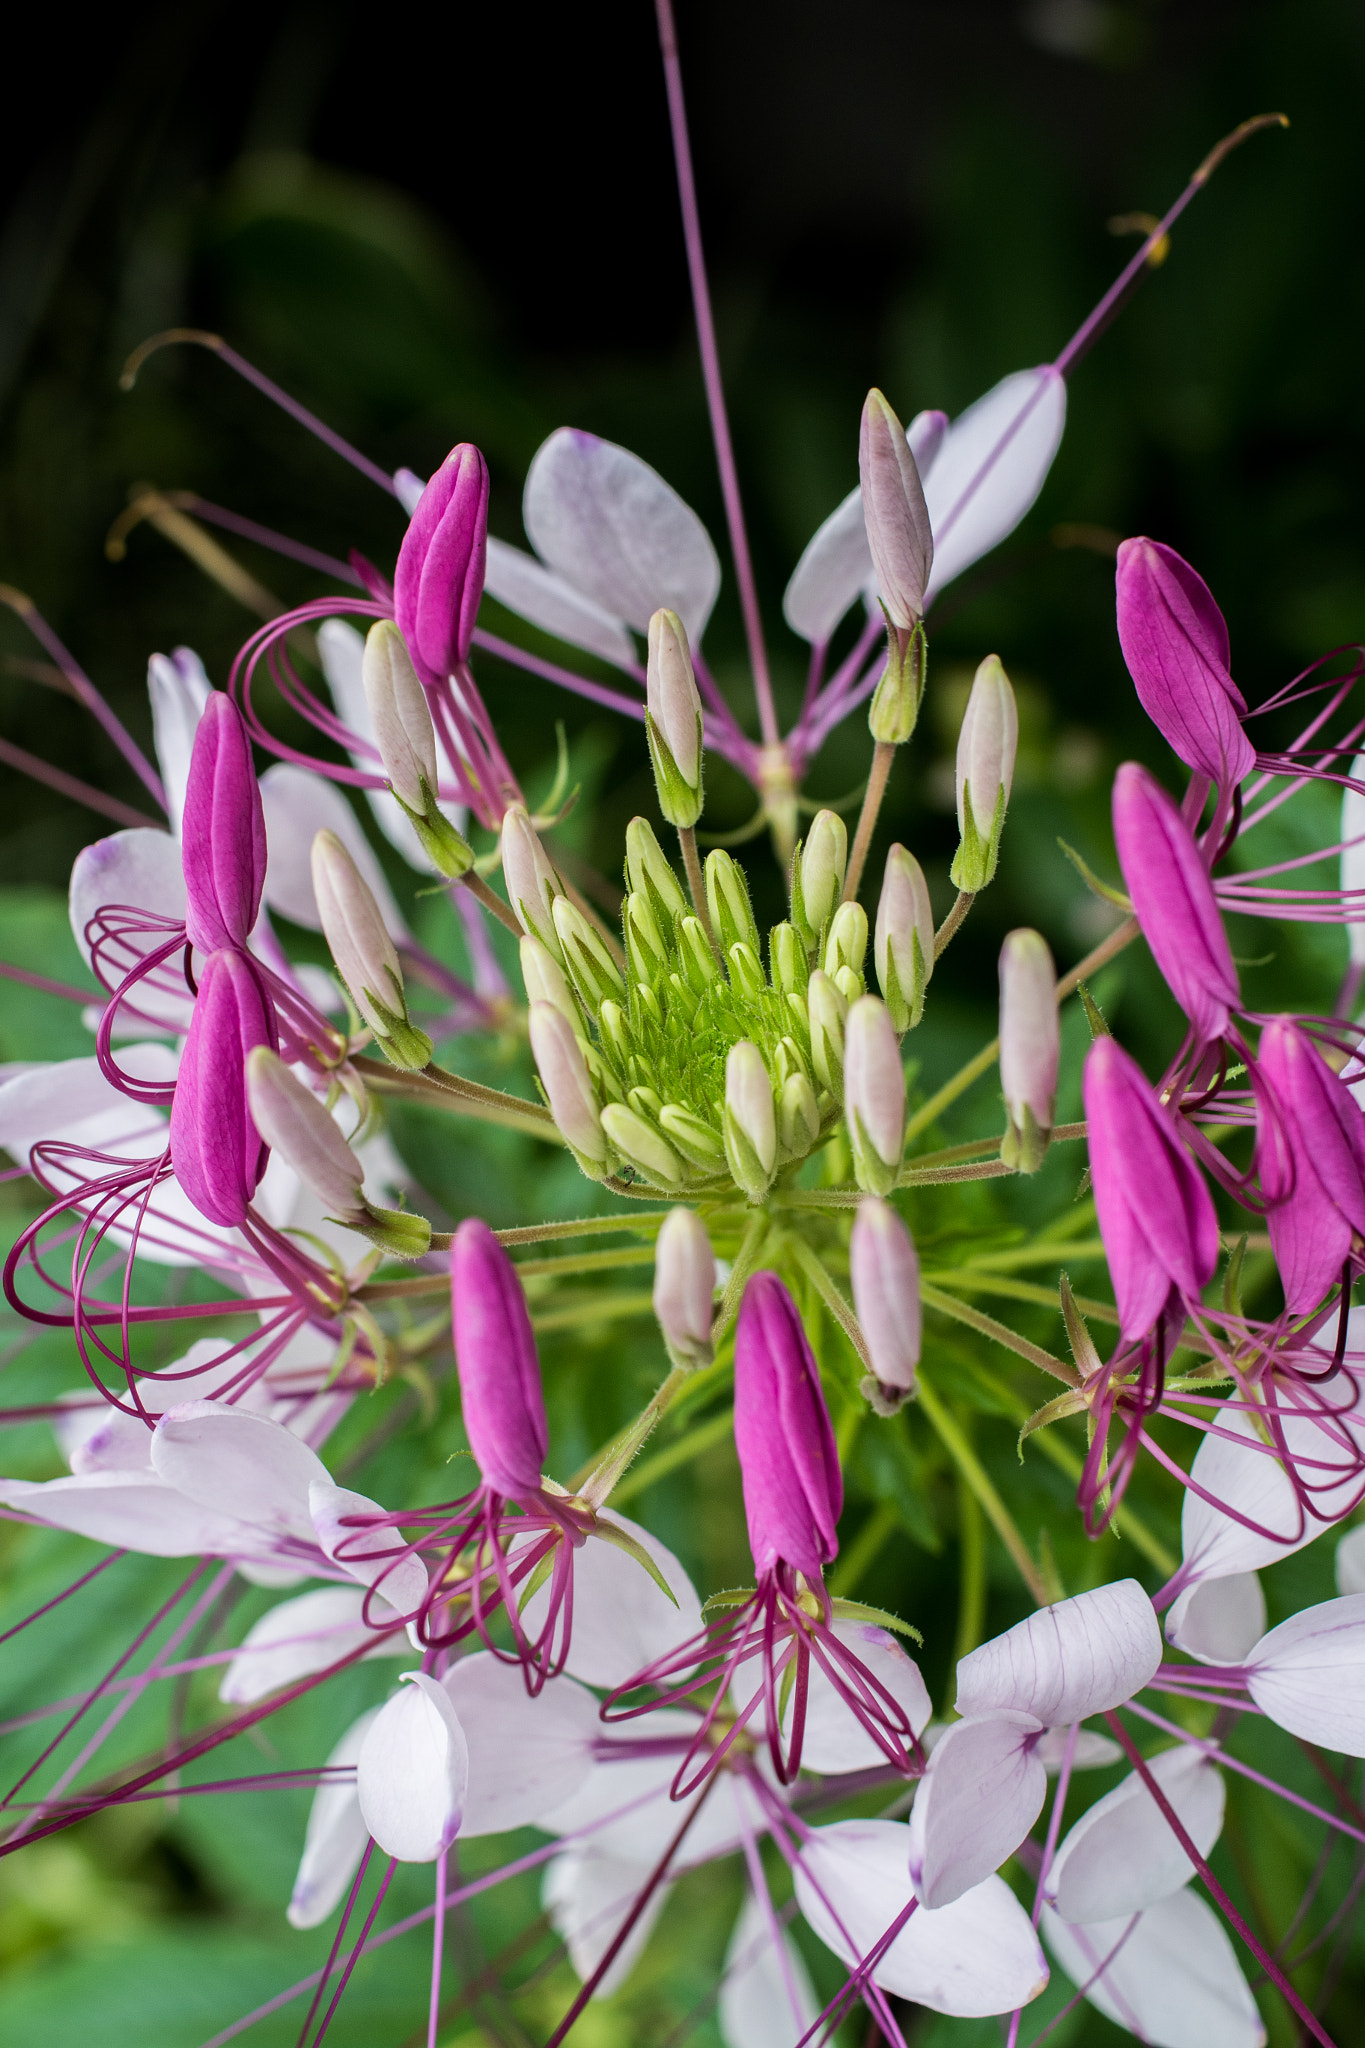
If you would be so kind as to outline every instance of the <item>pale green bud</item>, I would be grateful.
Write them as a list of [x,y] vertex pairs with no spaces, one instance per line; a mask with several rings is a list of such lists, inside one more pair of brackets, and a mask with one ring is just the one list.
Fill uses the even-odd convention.
[[818,970],[812,974],[807,992],[807,1004],[812,1068],[816,1082],[837,1101],[842,1103],[844,1096],[843,1074],[845,1021],[848,1013],[848,1001],[833,979]]
[[608,1104],[601,1113],[602,1125],[612,1145],[626,1163],[651,1182],[669,1188],[680,1187],[685,1176],[681,1160],[662,1134],[636,1112],[623,1104]]
[[680,1154],[693,1166],[709,1174],[719,1173],[725,1166],[725,1149],[720,1135],[708,1124],[694,1113],[679,1105],[664,1104],[657,1117],[661,1128]]
[[602,1004],[598,1020],[603,1042],[610,1057],[622,1071],[636,1050],[633,1034],[625,1011],[616,1001],[608,1000]]
[[756,952],[746,944],[738,943],[730,947],[728,954],[729,976],[731,984],[741,996],[750,999],[763,995],[767,986],[760,961]]
[[788,993],[784,999],[787,1026],[808,1060],[810,1052],[810,1014],[806,994]]
[[553,900],[552,917],[566,965],[581,998],[595,1015],[604,1000],[623,1001],[626,992],[624,980],[600,934],[586,917],[564,895]]
[[845,823],[834,811],[822,810],[813,818],[807,838],[794,857],[792,877],[792,917],[798,929],[812,948],[838,905],[843,889],[847,865],[848,837]]
[[950,872],[953,883],[962,891],[975,894],[994,877],[1017,752],[1018,724],[1014,693],[999,658],[991,654],[978,667],[959,734],[956,769],[957,810],[961,841]]
[[782,1152],[789,1158],[804,1157],[819,1135],[820,1121],[815,1093],[810,1080],[803,1072],[790,1074],[782,1086],[778,1108],[779,1136]]
[[607,1159],[607,1149],[598,1100],[584,1055],[584,1049],[574,1029],[558,1008],[547,1002],[533,1002],[529,1012],[529,1032],[533,1054],[554,1123],[584,1168],[592,1177],[601,1178]]
[[927,639],[922,621],[908,630],[895,627],[888,614],[888,637],[886,665],[869,707],[869,728],[875,740],[892,745],[903,745],[914,732],[922,699],[927,667]]
[[636,1085],[627,1091],[627,1104],[646,1120],[657,1122],[662,1105],[661,1098],[652,1087],[645,1085]]
[[708,855],[705,865],[705,878],[707,901],[711,922],[723,954],[728,955],[732,946],[740,942],[748,944],[756,955],[760,952],[760,940],[750,903],[746,879],[743,871],[723,849],[715,849]]
[[624,1090],[620,1080],[599,1047],[581,1038],[579,1044],[599,1100],[621,1102],[624,1098]]
[[777,1128],[771,1081],[759,1048],[747,1041],[741,1041],[731,1048],[727,1058],[724,1116],[725,1151],[733,1179],[753,1203],[762,1200],[772,1182],[777,1162]]
[[865,977],[859,972],[848,966],[841,966],[832,977],[840,991],[846,1003],[852,1003],[866,993]]
[[684,978],[675,971],[667,977],[666,990],[669,1015],[678,1015],[690,1026],[700,1007],[699,998]]
[[896,843],[888,853],[876,919],[874,951],[878,982],[898,1033],[917,1025],[922,1015],[925,989],[934,967],[935,928],[927,886],[920,864],[907,849]]
[[886,1006],[874,996],[864,996],[850,1007],[845,1030],[844,1061],[844,1103],[857,1182],[867,1192],[881,1196],[888,1194],[899,1177],[904,1143],[906,1088],[897,1036]]
[[809,1068],[802,1048],[794,1038],[788,1035],[779,1040],[773,1058],[773,1072],[779,1094],[792,1074],[803,1074],[809,1077]]
[[705,1226],[693,1210],[681,1206],[670,1211],[657,1237],[653,1304],[670,1356],[677,1363],[694,1369],[710,1364],[713,1355],[712,1332],[716,1278],[715,1258]]
[[340,838],[328,831],[320,831],[312,841],[311,872],[320,921],[339,974],[386,1057],[397,1067],[411,1070],[426,1067],[432,1056],[432,1040],[409,1020],[398,954],[373,896]]
[[695,826],[703,807],[702,778],[702,714],[685,629],[676,613],[659,609],[650,619],[648,630],[646,729],[661,810],[665,818],[679,830]]
[[663,930],[670,930],[676,919],[687,914],[688,903],[676,876],[648,822],[637,816],[628,825],[626,833],[626,857],[630,890],[644,895],[651,904]]
[[826,973],[834,976],[841,968],[849,968],[861,979],[868,945],[868,920],[866,912],[858,902],[840,904],[830,924],[822,965]]
[[519,951],[521,970],[528,1003],[547,1002],[560,1011],[576,1030],[581,1024],[581,1012],[558,959],[539,940],[528,936],[521,939]]
[[640,891],[627,896],[623,910],[623,935],[632,978],[637,982],[654,983],[664,972],[667,965],[667,955],[660,929],[647,893]]
[[809,960],[806,947],[793,924],[784,922],[772,928],[769,944],[770,977],[773,988],[782,992],[802,992],[809,980]]
[[689,986],[700,996],[718,975],[720,970],[702,924],[695,916],[687,915],[678,927],[680,957],[683,971]]
[[1002,1161],[1024,1173],[1036,1172],[1044,1160],[1053,1122],[1059,1060],[1059,1030],[1055,966],[1046,942],[1038,932],[1021,928],[1008,934],[1000,954],[1000,1076],[1009,1124],[1001,1149]]
[[501,831],[501,859],[509,903],[526,933],[537,938],[557,958],[562,958],[562,948],[554,925],[553,904],[564,893],[563,884],[548,858],[523,805],[514,804],[505,811]]

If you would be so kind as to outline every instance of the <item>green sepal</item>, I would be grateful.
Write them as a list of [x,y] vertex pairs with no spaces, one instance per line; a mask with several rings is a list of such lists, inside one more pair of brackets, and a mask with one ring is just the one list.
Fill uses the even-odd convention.
[[[662,733],[650,714],[646,712],[646,731],[660,808],[666,820],[678,830],[694,827],[702,813],[704,801],[701,777],[695,789],[686,782]],[[701,719],[698,713],[698,733],[699,763],[701,759]]]
[[887,660],[869,709],[869,729],[877,742],[899,745],[909,740],[915,728],[923,693],[927,663],[927,638],[922,620],[902,639],[902,633],[894,626],[882,605],[883,614],[887,621]]
[[475,858],[472,848],[441,811],[424,777],[420,777],[420,787],[424,801],[424,811],[416,811],[389,785],[390,792],[410,822],[422,846],[438,873],[449,880],[458,880],[473,867]]
[[855,1174],[858,1184],[864,1191],[883,1198],[889,1194],[895,1186],[899,1177],[901,1161],[889,1164],[883,1160],[867,1136],[861,1117],[855,1112],[849,1119],[849,1133],[852,1146]]
[[434,1050],[432,1040],[409,1020],[405,1008],[401,1011],[392,1009],[366,988],[361,992],[381,1022],[384,1029],[375,1031],[376,1042],[390,1063],[403,1070],[419,1071],[430,1064]]
[[1030,1107],[1025,1104],[1022,1128],[1010,1120],[1001,1143],[1000,1158],[1005,1165],[1023,1174],[1033,1174],[1042,1167],[1052,1131],[1038,1124]]
[[636,1538],[617,1524],[597,1518],[589,1534],[616,1547],[640,1564],[676,1608],[679,1603],[654,1560]]
[[764,1172],[754,1147],[726,1104],[723,1114],[724,1145],[726,1158],[733,1179],[751,1203],[762,1202],[772,1184],[773,1176]]
[[923,1646],[923,1636],[916,1628],[884,1609],[834,1595],[830,1600],[830,1609],[835,1618],[862,1621],[883,1627],[912,1639],[918,1645]]
[[753,1598],[755,1590],[752,1586],[744,1588],[722,1590],[712,1595],[703,1603],[701,1611],[704,1618],[714,1611],[726,1611],[741,1607]]
[[415,1260],[425,1256],[431,1245],[431,1226],[428,1219],[414,1212],[378,1208],[362,1198],[364,1212],[363,1219],[353,1216],[328,1219],[355,1231],[392,1256],[406,1260]]
[[983,840],[977,829],[969,778],[963,786],[963,804],[964,824],[962,837],[950,871],[951,880],[960,891],[974,895],[987,886],[995,875],[1006,808],[1006,792],[1003,784],[999,785],[989,836]]

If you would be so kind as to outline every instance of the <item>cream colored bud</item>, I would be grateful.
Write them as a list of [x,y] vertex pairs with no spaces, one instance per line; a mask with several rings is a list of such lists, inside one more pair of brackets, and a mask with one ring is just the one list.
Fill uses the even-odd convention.
[[286,1162],[338,1220],[363,1213],[363,1169],[328,1110],[276,1054],[262,1044],[246,1056],[246,1080],[252,1119],[265,1142]]
[[848,1002],[835,981],[818,969],[811,977],[807,992],[807,1008],[813,1072],[817,1083],[840,1103],[844,1097],[844,1060],[845,1022],[848,1011]]
[[637,816],[628,825],[626,833],[626,856],[630,890],[645,896],[665,928],[670,928],[674,920],[687,914],[689,905],[676,876],[648,822]]
[[760,950],[759,935],[752,911],[744,872],[723,849],[715,849],[708,855],[705,865],[705,883],[709,915],[722,952],[727,956],[735,943],[746,943],[757,956]]
[[844,1056],[844,1101],[856,1177],[863,1190],[884,1197],[899,1177],[904,1140],[906,1105],[905,1080],[897,1037],[887,1007],[875,997],[864,996],[850,1006],[845,1031]]
[[977,670],[959,734],[956,768],[956,801],[961,842],[951,870],[952,880],[959,889],[972,894],[985,887],[994,876],[1016,759],[1018,732],[1017,709],[1011,684],[998,657],[990,655]]
[[378,620],[367,635],[362,664],[362,680],[375,740],[385,772],[396,795],[412,810],[422,814],[437,788],[438,775],[435,733],[425,694],[400,630],[393,620]]
[[802,1158],[808,1153],[819,1134],[820,1121],[816,1097],[810,1080],[804,1072],[792,1072],[783,1083],[778,1106],[779,1136],[782,1152],[788,1158]]
[[627,896],[623,910],[623,928],[626,950],[632,975],[636,981],[651,984],[663,974],[667,965],[667,952],[649,896],[641,891],[633,891]]
[[396,950],[373,896],[341,840],[328,830],[316,834],[311,851],[311,875],[321,925],[338,971],[360,1013],[393,1063],[406,1068],[421,1068],[431,1060],[432,1042],[408,1018],[402,973]]
[[1041,934],[1025,928],[1008,933],[1000,954],[1000,1076],[1009,1124],[1000,1153],[1006,1164],[1028,1174],[1039,1170],[1046,1152],[1054,1117],[1060,1046],[1055,963]]
[[723,1142],[719,1134],[699,1116],[680,1105],[664,1104],[659,1112],[658,1121],[665,1135],[688,1163],[707,1174],[716,1174],[725,1167],[725,1155]]
[[785,993],[803,993],[809,978],[809,961],[806,948],[794,925],[784,922],[774,927],[770,933],[769,948],[770,976],[773,989]]
[[926,881],[920,864],[907,849],[897,843],[889,849],[876,918],[874,952],[879,986],[898,1033],[917,1025],[922,1015],[925,989],[934,967],[935,928]]
[[834,975],[842,968],[850,968],[861,980],[866,956],[869,930],[866,911],[856,901],[840,904],[831,921],[822,965],[827,974]]
[[528,1003],[549,1002],[577,1029],[581,1022],[581,1013],[562,967],[553,954],[539,940],[528,936],[520,941],[520,965]]
[[503,817],[501,832],[501,859],[509,903],[524,930],[562,960],[562,950],[553,919],[553,901],[564,894],[563,885],[544,850],[524,805],[510,805]]
[[712,1330],[716,1277],[715,1258],[705,1226],[693,1210],[678,1206],[668,1214],[657,1235],[653,1306],[671,1356],[679,1363],[694,1369],[710,1363],[713,1355]]
[[772,1182],[777,1162],[777,1127],[771,1080],[760,1050],[749,1041],[741,1041],[731,1048],[727,1058],[724,1118],[725,1149],[732,1176],[752,1202],[761,1200]]
[[607,1148],[598,1103],[581,1044],[570,1022],[559,1008],[546,1000],[531,1003],[528,1022],[532,1051],[555,1125],[583,1164],[600,1169],[607,1160]]
[[834,811],[822,810],[815,815],[793,871],[793,920],[813,945],[837,908],[843,889],[847,865],[848,839],[846,823]]
[[863,1387],[881,1413],[895,1409],[914,1388],[922,1344],[922,1312],[919,1258],[910,1231],[894,1209],[874,1196],[865,1196],[858,1206],[850,1240],[850,1273],[855,1310],[867,1345],[874,1385]]
[[685,1176],[681,1160],[660,1132],[635,1111],[623,1104],[608,1104],[602,1112],[602,1124],[611,1143],[626,1163],[652,1183],[668,1188],[680,1187]]
[[661,810],[668,821],[680,830],[694,826],[702,811],[702,713],[684,627],[676,613],[662,609],[651,616],[648,631],[646,730]]
[[552,916],[566,966],[578,992],[589,1009],[597,1015],[604,1000],[624,1001],[626,993],[624,980],[600,933],[565,895],[553,901]]

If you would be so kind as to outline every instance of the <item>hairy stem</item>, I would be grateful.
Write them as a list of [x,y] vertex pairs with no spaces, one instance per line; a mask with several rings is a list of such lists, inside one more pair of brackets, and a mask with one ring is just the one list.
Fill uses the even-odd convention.
[[433,1064],[420,1071],[402,1070],[367,1056],[358,1056],[350,1063],[375,1093],[418,1100],[461,1114],[528,1132],[554,1145],[564,1143],[548,1111],[539,1105],[453,1074]]
[[872,764],[847,869],[842,901],[848,902],[855,900],[875,829],[896,749],[891,742],[879,741],[875,744]]
[[938,959],[947,948],[974,903],[976,891],[959,891],[953,906],[936,932],[933,958]]
[[711,923],[694,827],[677,827],[689,891],[695,913],[702,927],[716,961],[723,967],[725,963]]
[[474,870],[470,868],[457,884],[463,887],[509,931],[519,941],[524,935],[520,924],[512,910]]
[[1073,1388],[1081,1384],[1079,1373],[1073,1365],[1054,1356],[994,1319],[921,1281],[921,1297],[924,1305],[939,1311],[985,1335]]

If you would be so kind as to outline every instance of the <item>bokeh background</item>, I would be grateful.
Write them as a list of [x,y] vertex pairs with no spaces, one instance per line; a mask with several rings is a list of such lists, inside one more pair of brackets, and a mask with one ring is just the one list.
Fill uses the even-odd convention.
[[[1072,379],[1068,433],[1039,505],[1007,546],[946,595],[932,622],[932,682],[922,727],[893,781],[886,826],[916,849],[947,904],[955,728],[972,667],[994,648],[1020,689],[1022,757],[1001,875],[942,967],[915,1051],[928,1087],[992,1026],[995,952],[1010,925],[1037,924],[1069,964],[1107,927],[1056,844],[1060,835],[1112,877],[1106,796],[1115,762],[1134,753],[1171,768],[1136,705],[1112,631],[1112,537],[1142,530],[1174,544],[1205,573],[1229,616],[1237,677],[1252,704],[1365,624],[1365,403],[1359,371],[1365,244],[1355,133],[1365,70],[1365,14],[1349,0],[1028,0],[679,2],[679,22],[721,347],[781,698],[795,709],[805,653],[780,624],[780,592],[807,537],[856,479],[857,409],[874,381],[906,417],[924,405],[957,412],[1007,371],[1054,357],[1133,247],[1109,230],[1116,215],[1163,212],[1210,145],[1246,115],[1283,108],[1293,122],[1234,155],[1178,227],[1170,255]],[[0,579],[28,593],[145,742],[147,655],[188,642],[221,684],[252,615],[143,523],[112,561],[105,541],[138,485],[189,490],[325,550],[390,562],[402,530],[396,507],[200,350],[165,351],[121,394],[119,367],[147,335],[181,323],[216,330],[383,465],[430,469],[457,438],[478,440],[494,471],[493,531],[520,542],[520,482],[543,436],[567,422],[623,442],[654,464],[723,536],[691,322],[652,10],[645,0],[600,0],[588,9],[385,11],[344,4],[185,3],[31,21],[0,135]],[[298,1843],[291,1825],[261,1866],[250,1828],[193,1818],[93,1830],[0,1872],[0,2033],[63,2048],[98,2021],[110,2047],[186,2048],[233,2014],[210,1984],[284,1982],[276,1880]],[[562,718],[582,801],[567,844],[611,870],[626,817],[653,804],[641,732],[485,661],[480,674],[512,759],[534,793],[548,785]],[[0,764],[4,954],[38,972],[73,973],[59,902],[73,855],[108,823]],[[863,1475],[863,1495],[900,1517],[867,1595],[946,1620],[926,1664],[940,1689],[950,1661],[966,1530],[915,1476],[903,1459]],[[141,810],[145,795],[10,614],[0,614],[0,735]],[[534,1156],[413,1124],[408,1153],[449,1215],[491,1184],[498,1222],[544,1209]],[[1253,1006],[1330,1007],[1346,954],[1341,933],[1260,929],[1239,949]],[[649,1382],[649,1340],[609,1323],[563,1356],[562,1426],[588,1449],[595,1421],[584,1388],[600,1366]],[[1133,959],[1097,991],[1153,1070],[1172,1044],[1173,1012],[1149,968]],[[75,1018],[14,994],[0,1003],[0,1058],[85,1050]],[[376,1982],[372,2003],[337,2024],[337,2041],[397,2040],[419,1988]],[[328,588],[313,571],[229,539],[238,563],[282,604]],[[814,766],[810,792],[838,799],[866,773],[866,732],[857,719]],[[728,576],[707,648],[737,704],[747,704],[737,610]],[[588,2048],[665,2038],[643,2010],[604,2008],[583,2026]],[[487,2012],[452,2023],[450,2042],[522,2042],[527,2018]],[[690,1538],[698,1570],[736,1538],[718,1469],[710,1536]],[[743,825],[752,797],[718,769],[706,824]],[[1015,1615],[1004,1558],[984,1562],[992,1626]],[[1283,833],[1285,847],[1331,836],[1328,800]],[[1262,1876],[1294,1889],[1301,1845],[1275,1843]],[[1084,2010],[1051,2038],[1096,2044],[1120,2037]],[[760,917],[779,915],[780,878],[758,849]],[[1032,1529],[1066,1516],[1061,1483],[1031,1503]],[[992,1129],[993,1099],[966,1103],[958,1134]],[[682,1491],[663,1514],[688,1524],[698,1497]],[[1289,1602],[1329,1590],[1308,1577],[1285,1585]],[[943,2043],[997,2038],[963,2024]]]

